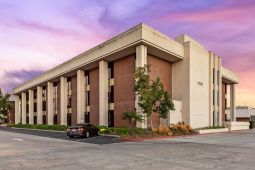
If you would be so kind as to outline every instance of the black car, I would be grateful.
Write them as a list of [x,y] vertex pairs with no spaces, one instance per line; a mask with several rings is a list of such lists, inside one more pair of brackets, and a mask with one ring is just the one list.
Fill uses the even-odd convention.
[[94,125],[90,123],[86,123],[82,124],[78,124],[74,126],[71,126],[67,128],[67,136],[71,137],[69,138],[78,137],[86,137],[86,138],[94,136],[98,136],[100,133],[100,129],[98,128]]

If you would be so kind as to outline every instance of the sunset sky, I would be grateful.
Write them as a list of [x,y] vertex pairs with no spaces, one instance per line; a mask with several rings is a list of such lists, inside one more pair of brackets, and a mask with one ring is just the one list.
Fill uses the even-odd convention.
[[224,66],[238,73],[240,77],[240,83],[237,89],[237,105],[249,105],[255,107],[255,0],[186,0],[156,0],[80,0],[0,0],[0,88],[7,92],[11,92],[13,87],[40,74],[45,71],[93,47],[141,22],[149,25],[173,38],[181,34],[186,33],[203,44],[207,50],[210,50],[222,57]]

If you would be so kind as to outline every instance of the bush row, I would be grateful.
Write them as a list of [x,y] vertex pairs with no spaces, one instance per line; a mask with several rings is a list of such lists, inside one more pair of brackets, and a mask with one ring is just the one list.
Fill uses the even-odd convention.
[[177,123],[179,124],[174,124],[170,126],[164,125],[160,125],[159,127],[151,129],[135,128],[128,128],[124,127],[120,128],[108,128],[105,126],[98,126],[102,134],[109,134],[123,136],[135,136],[139,137],[148,136],[168,136],[187,135],[196,133],[190,126],[183,123]]
[[38,125],[22,124],[13,124],[8,126],[11,126],[9,127],[21,128],[36,129],[51,130],[61,131],[65,131],[67,127],[68,126],[62,125]]

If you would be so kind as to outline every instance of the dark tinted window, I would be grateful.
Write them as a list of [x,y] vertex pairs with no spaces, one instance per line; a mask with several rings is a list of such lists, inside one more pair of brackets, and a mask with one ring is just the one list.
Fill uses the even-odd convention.
[[86,124],[87,129],[88,128],[92,127],[92,125],[90,124]]

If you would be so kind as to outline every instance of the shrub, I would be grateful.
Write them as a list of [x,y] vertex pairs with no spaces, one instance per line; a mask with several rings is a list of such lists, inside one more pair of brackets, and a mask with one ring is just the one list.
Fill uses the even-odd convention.
[[107,134],[123,136],[143,136],[150,135],[152,134],[150,130],[141,128],[130,128],[124,127],[120,127],[118,128],[112,128],[100,129],[101,134]]
[[107,129],[108,127],[104,125],[100,126],[97,126],[97,128],[102,129]]
[[124,120],[128,120],[129,122],[130,125],[133,121],[134,126],[136,122],[144,122],[145,120],[143,115],[139,114],[135,111],[127,111],[129,112],[124,112],[121,114],[121,118]]
[[67,127],[68,126],[62,125],[38,125],[22,124],[11,124],[13,125],[9,125],[9,127],[21,128],[36,129],[51,130],[61,131],[65,131]]
[[155,128],[152,130],[155,134],[167,136],[172,135],[171,128],[170,130],[169,126],[165,125],[160,125],[159,127]]
[[140,128],[130,128],[129,131],[129,136],[144,136],[153,135],[151,131],[151,130]]
[[172,124],[170,127],[171,131],[172,129],[173,135],[185,135],[194,133],[194,131],[191,127],[190,125],[186,125],[184,122],[180,122],[177,124]]

